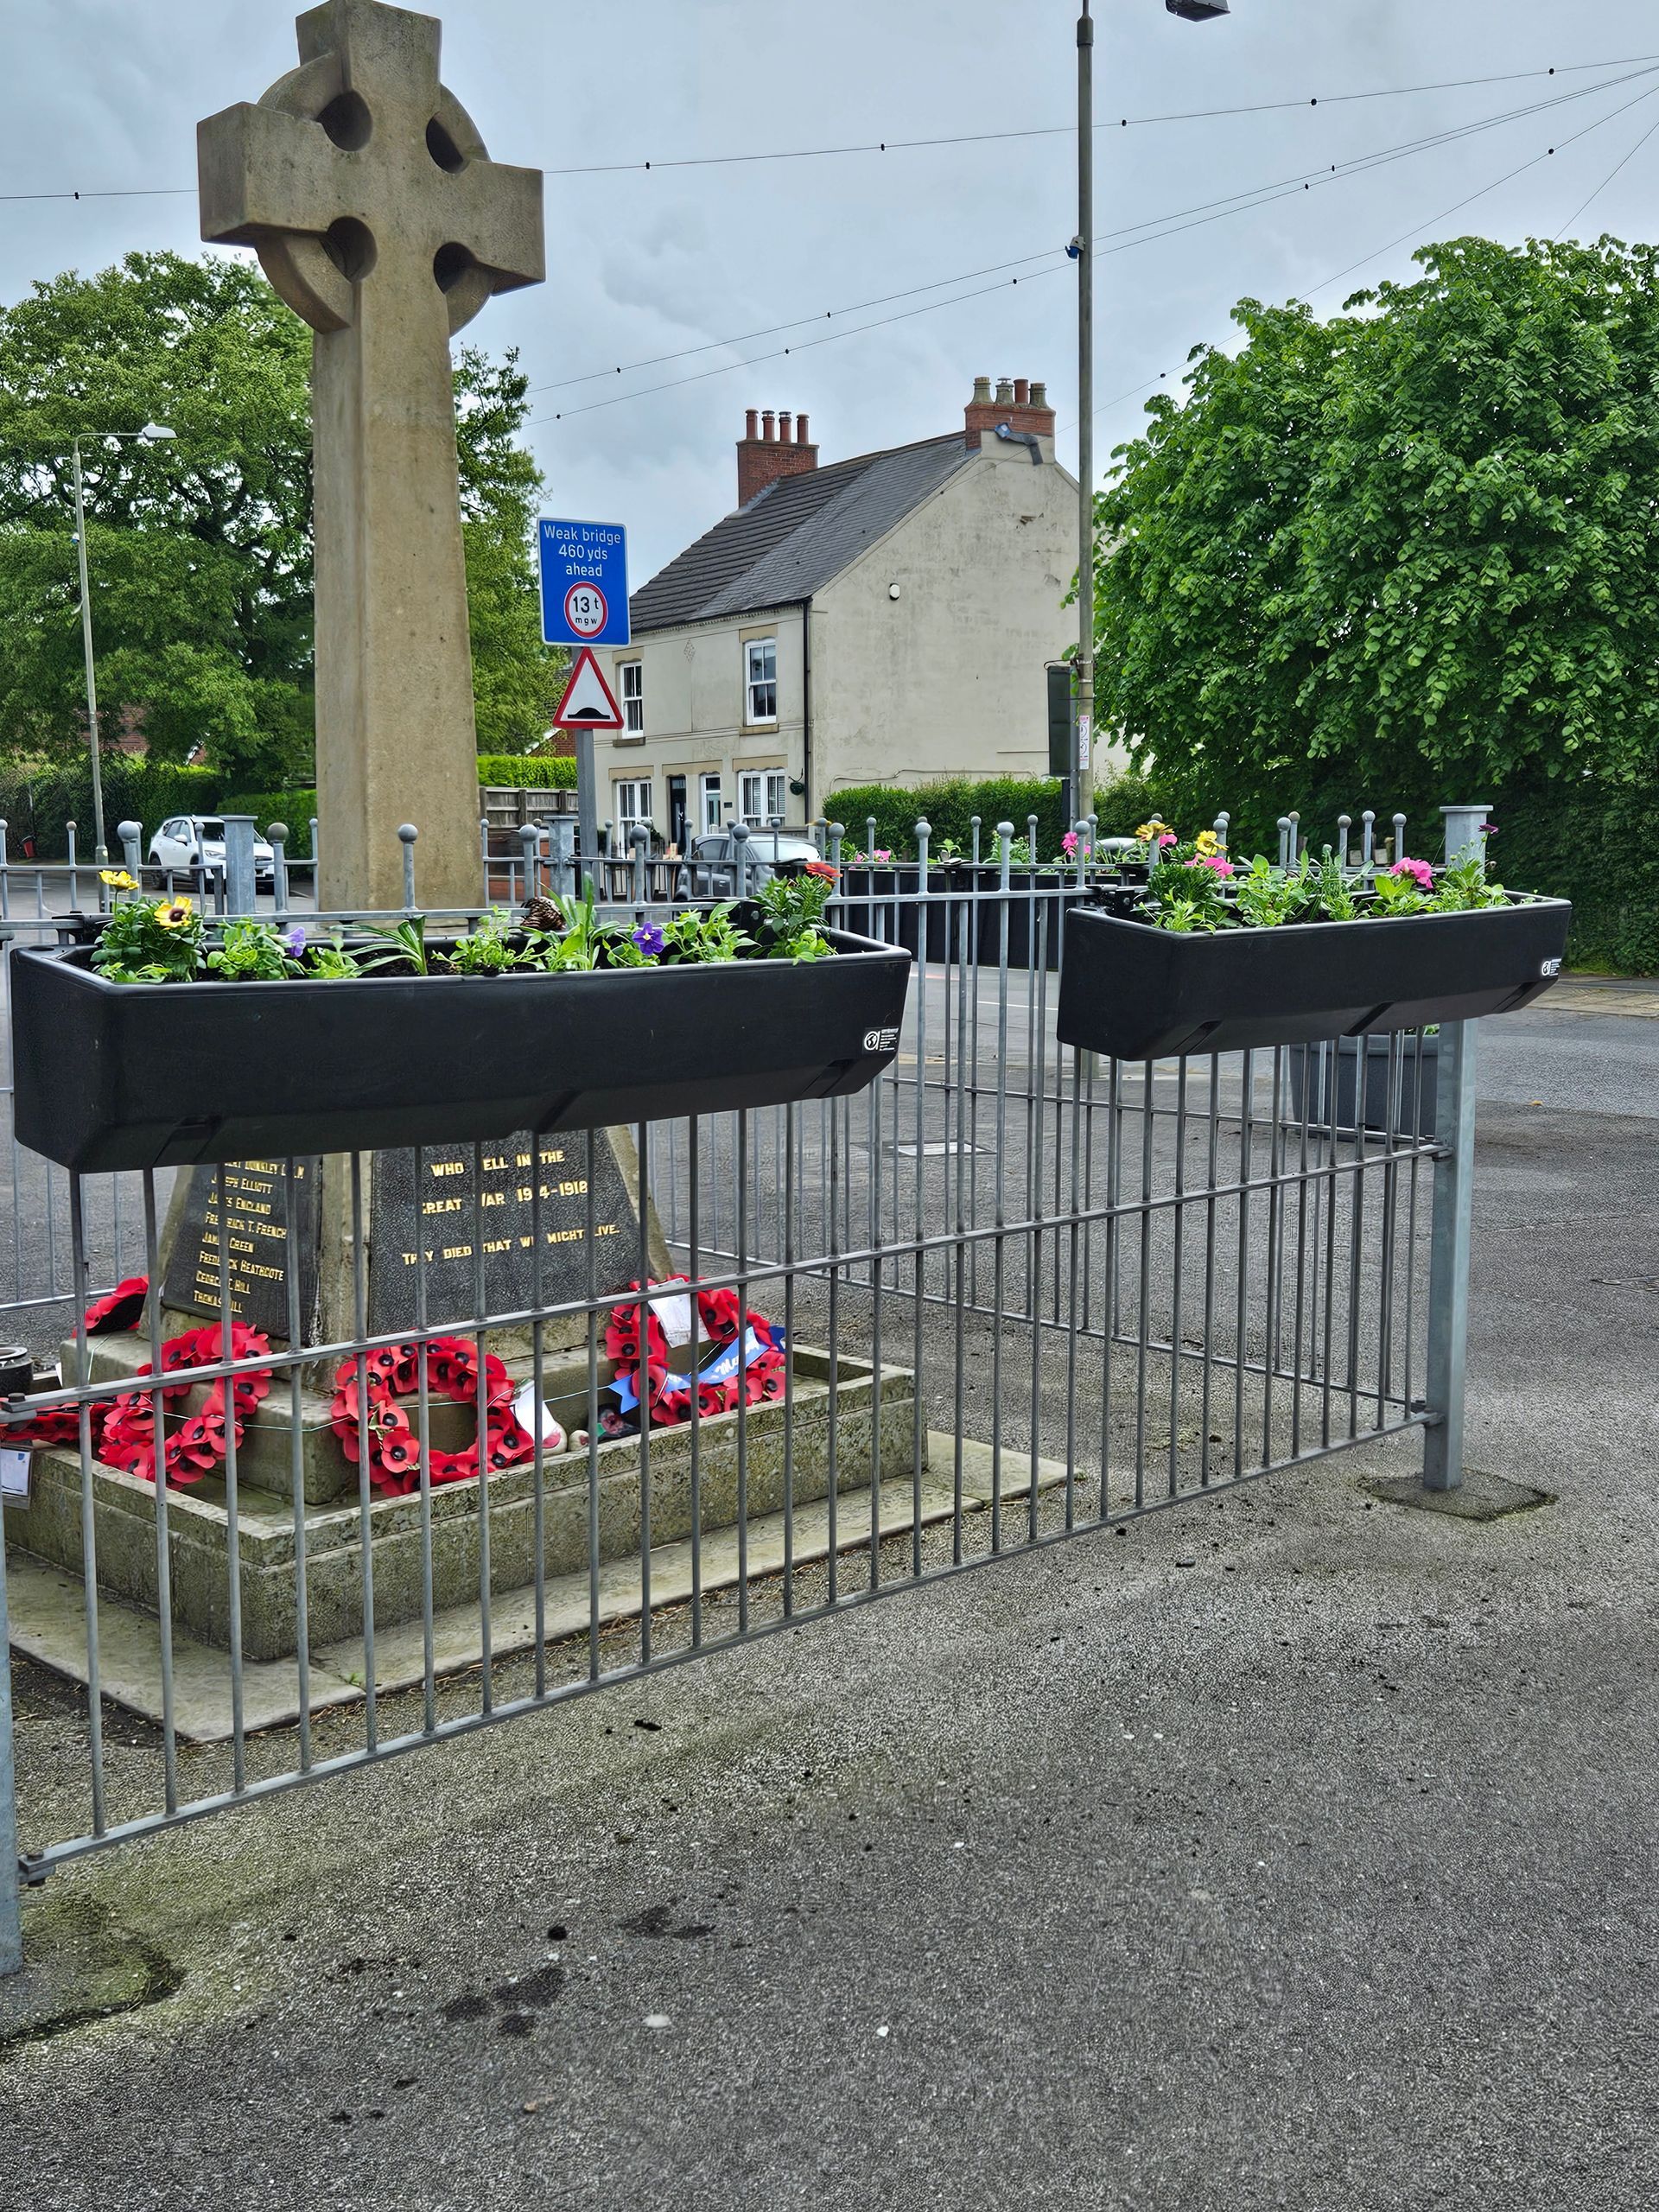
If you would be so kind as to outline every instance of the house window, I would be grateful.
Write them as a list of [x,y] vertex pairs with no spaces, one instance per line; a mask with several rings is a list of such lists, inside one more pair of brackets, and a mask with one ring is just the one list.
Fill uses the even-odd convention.
[[613,786],[618,841],[626,844],[634,826],[650,827],[652,823],[652,781],[648,779],[619,780]]
[[701,776],[701,823],[703,832],[718,831],[722,826],[721,806],[721,778],[718,772],[707,772]]
[[640,660],[620,664],[620,698],[626,733],[632,734],[644,734],[643,665]]
[[785,773],[782,770],[741,772],[739,779],[740,815],[745,822],[766,823],[783,817],[785,810]]
[[746,666],[746,721],[752,724],[777,721],[777,650],[775,639],[748,641],[745,647]]

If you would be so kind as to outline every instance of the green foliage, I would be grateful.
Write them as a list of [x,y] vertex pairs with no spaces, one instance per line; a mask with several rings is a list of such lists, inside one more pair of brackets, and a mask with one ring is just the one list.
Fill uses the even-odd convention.
[[306,954],[304,972],[315,980],[345,980],[362,974],[361,964],[344,945],[334,939],[310,945]]
[[480,753],[478,762],[480,785],[505,788],[536,788],[576,789],[577,781],[575,759],[553,755],[519,756]]
[[705,912],[687,909],[664,925],[664,945],[661,958],[664,964],[696,963],[734,960],[753,949],[753,940],[734,923],[732,904],[727,901]]
[[119,896],[93,950],[92,965],[112,981],[126,982],[183,981],[193,977],[200,967],[204,935],[202,917],[188,899],[154,901],[142,897]]
[[[1065,817],[1062,784],[1054,779],[956,778],[906,788],[874,785],[837,791],[824,804],[828,817],[842,823],[852,847],[861,849],[867,846],[868,817],[874,816],[876,827],[871,848],[889,848],[896,859],[915,859],[914,825],[919,817],[931,824],[930,853],[934,857],[970,856],[972,847],[972,817],[979,816],[981,859],[995,857],[996,823],[1008,819],[1020,839],[1027,839],[1029,816],[1038,816],[1038,852],[1047,856],[1059,854],[1061,839],[1073,826]],[[1138,773],[1098,785],[1095,806],[1103,836],[1127,836],[1155,809],[1152,784]]]
[[207,969],[229,981],[277,981],[302,971],[299,962],[291,958],[287,945],[274,926],[256,921],[226,922],[219,944],[207,954]]
[[1160,395],[1142,436],[1120,450],[1117,481],[1097,499],[1097,713],[1131,734],[1142,766],[1154,763],[1164,804],[1205,820],[1225,805],[1242,835],[1261,839],[1290,804],[1332,814],[1373,790],[1415,816],[1448,793],[1574,788],[1588,775],[1610,787],[1652,779],[1659,739],[1659,688],[1650,645],[1659,618],[1659,254],[1648,246],[1534,243],[1523,251],[1467,238],[1420,251],[1421,280],[1357,296],[1344,315],[1319,323],[1305,307],[1242,302],[1235,314],[1248,341],[1236,354],[1200,350],[1185,405]]
[[[214,808],[192,810],[252,814],[257,831],[263,835],[272,822],[281,821],[289,831],[285,849],[290,859],[311,858],[310,825],[319,812],[315,788],[302,788],[283,791],[232,792]],[[155,826],[146,819],[147,830]]]
[[767,957],[802,962],[833,957],[833,950],[821,927],[828,900],[836,887],[832,872],[821,875],[808,874],[772,875],[760,888],[756,902],[762,912],[759,940]]
[[[106,742],[125,716],[139,721],[156,760],[178,762],[201,744],[219,773],[245,787],[309,779],[312,751],[309,334],[257,270],[232,260],[136,253],[89,278],[73,272],[41,283],[0,315],[0,621],[8,645],[0,670],[0,747],[32,765],[84,749],[86,735],[70,448],[76,435],[162,422],[179,434],[171,443],[82,443],[100,704]],[[527,411],[524,372],[465,347],[454,365],[458,439],[480,738],[509,751],[543,737],[563,662],[541,645],[529,534],[541,486],[532,459],[515,442]]]
[[404,969],[421,976],[429,973],[425,915],[416,913],[385,928],[369,931],[369,935],[380,942],[384,949],[364,955],[360,967],[367,972],[386,969],[399,973]]
[[512,914],[496,908],[482,917],[470,932],[457,940],[448,954],[448,966],[455,972],[464,974],[500,974],[525,963],[531,957],[524,947],[511,942],[518,927]]
[[1497,813],[1500,833],[1491,851],[1506,880],[1574,902],[1568,957],[1575,967],[1618,973],[1659,975],[1659,775],[1643,785],[1605,787],[1588,781],[1564,791],[1500,793]]

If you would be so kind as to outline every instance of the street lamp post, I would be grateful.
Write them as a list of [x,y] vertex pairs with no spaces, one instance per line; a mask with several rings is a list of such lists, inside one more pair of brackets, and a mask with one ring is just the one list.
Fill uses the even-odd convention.
[[173,440],[177,434],[168,426],[151,422],[137,432],[85,433],[73,440],[72,449],[81,620],[89,735],[96,861],[101,868],[108,860],[103,801],[100,753],[80,447],[83,437],[105,441],[136,440],[149,444]]
[[[1094,551],[1092,500],[1094,486],[1094,284],[1093,69],[1094,27],[1088,0],[1084,0],[1077,30],[1078,103],[1078,219],[1074,249],[1077,259],[1080,410],[1078,470],[1079,484],[1078,631],[1073,815],[1077,820],[1088,820],[1093,814],[1094,654],[1093,650]],[[1230,0],[1165,0],[1169,13],[1190,21],[1209,20],[1230,13]]]

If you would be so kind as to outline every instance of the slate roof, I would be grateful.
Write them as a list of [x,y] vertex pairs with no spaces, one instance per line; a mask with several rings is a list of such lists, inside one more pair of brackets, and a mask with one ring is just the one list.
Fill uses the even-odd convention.
[[630,598],[632,626],[635,633],[786,604],[811,595],[976,456],[958,433],[850,460],[775,482],[698,539]]

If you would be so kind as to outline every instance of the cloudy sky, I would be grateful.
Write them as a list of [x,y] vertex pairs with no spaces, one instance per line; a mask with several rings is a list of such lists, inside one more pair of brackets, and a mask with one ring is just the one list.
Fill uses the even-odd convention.
[[[549,283],[491,306],[468,334],[496,350],[517,345],[537,386],[533,435],[553,512],[626,523],[639,582],[734,503],[733,445],[747,405],[807,410],[827,461],[955,425],[976,372],[1046,378],[1059,412],[1063,458],[1076,454],[1075,288],[1062,249],[1075,228],[1073,0],[454,0],[445,11],[445,75],[498,157],[547,170]],[[1475,230],[1510,241],[1561,231],[1652,237],[1659,189],[1659,21],[1650,0],[1239,0],[1226,20],[1189,25],[1154,0],[1100,0],[1099,113],[1134,123],[1099,132],[1097,231],[1129,233],[1101,263],[1097,435],[1103,452],[1133,431],[1148,381],[1175,380],[1193,343],[1225,338],[1236,297],[1306,297],[1328,312],[1360,284],[1408,272],[1413,245]],[[8,0],[0,114],[5,193],[148,195],[10,200],[0,241],[0,299],[68,267],[99,268],[134,247],[196,251],[193,130],[199,117],[262,92],[294,59],[293,6],[281,0]],[[760,161],[717,158],[992,133],[969,143]],[[1254,193],[1255,203],[1217,214],[1211,202]]]

